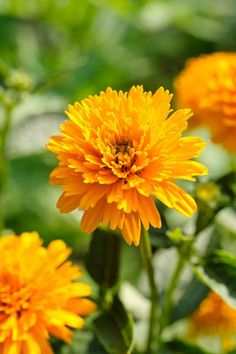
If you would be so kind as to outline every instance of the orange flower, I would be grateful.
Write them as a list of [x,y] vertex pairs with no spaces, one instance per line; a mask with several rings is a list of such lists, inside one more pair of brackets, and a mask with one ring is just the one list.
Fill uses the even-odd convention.
[[68,328],[81,328],[84,322],[81,316],[89,313],[96,307],[93,302],[82,297],[92,294],[90,286],[82,283],[74,282],[76,278],[80,277],[81,273],[78,267],[72,265],[70,261],[65,261],[71,252],[61,240],[57,240],[50,243],[47,248],[42,247],[42,242],[36,232],[24,233],[18,237],[12,235],[0,238],[0,348],[0,354],[54,354],[48,341],[49,335],[53,335],[67,342],[71,341],[72,331]]
[[205,144],[202,139],[195,137],[181,137],[181,133],[187,126],[187,121],[191,115],[190,109],[183,109],[175,112],[169,118],[171,94],[160,87],[153,96],[151,92],[144,92],[141,86],[131,88],[128,93],[117,92],[109,88],[98,96],[91,96],[80,103],[69,105],[67,113],[70,119],[65,121],[61,126],[60,136],[52,137],[48,145],[48,149],[57,155],[60,162],[58,167],[51,173],[50,180],[51,184],[63,186],[63,193],[58,201],[57,206],[61,212],[66,213],[78,208],[85,211],[81,223],[82,230],[89,233],[96,229],[101,221],[112,229],[119,228],[128,244],[139,245],[141,221],[147,230],[150,224],[154,227],[161,227],[161,221],[159,213],[152,198],[152,194],[170,208],[174,208],[186,216],[191,216],[196,209],[196,205],[192,197],[175,183],[173,179],[183,179],[194,181],[194,175],[205,175],[208,171],[203,165],[190,159],[199,155]]
[[234,337],[236,333],[236,311],[223,301],[216,293],[210,292],[208,296],[203,300],[196,312],[192,315],[190,319],[191,333],[191,337],[198,337],[203,336],[214,335],[218,336],[221,340],[222,348],[224,350],[230,350],[234,347],[235,343]]
[[228,53],[220,52],[208,55],[204,55],[199,57],[188,60],[184,69],[175,80],[175,86],[177,94],[177,103],[178,107],[188,107],[192,109],[194,113],[194,117],[192,121],[192,126],[204,125],[209,127],[212,132],[213,141],[220,143],[227,149],[236,152],[236,53]]

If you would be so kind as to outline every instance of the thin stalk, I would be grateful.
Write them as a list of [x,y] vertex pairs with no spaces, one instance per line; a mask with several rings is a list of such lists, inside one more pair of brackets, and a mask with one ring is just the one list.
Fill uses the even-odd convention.
[[171,313],[173,308],[173,299],[174,291],[176,288],[181,274],[185,264],[185,257],[184,259],[180,253],[179,255],[176,267],[171,278],[165,294],[162,310],[162,314],[160,320],[160,334],[161,334],[164,328],[169,324],[170,318]]
[[0,230],[1,232],[4,228],[4,216],[3,209],[4,207],[3,202],[3,198],[6,179],[6,175],[8,167],[8,162],[6,156],[5,149],[6,151],[6,145],[8,134],[10,128],[11,122],[11,115],[13,107],[11,106],[5,105],[4,108],[4,119],[2,127],[0,131]]
[[151,309],[150,310],[149,332],[148,337],[146,351],[147,354],[158,354],[159,342],[159,325],[158,321],[159,313],[159,306],[158,291],[157,286],[154,279],[154,270],[152,264],[152,252],[149,234],[143,227],[142,231],[140,244],[141,254],[144,266],[147,274],[150,290]]
[[165,294],[164,301],[163,299],[162,312],[160,318],[160,337],[165,327],[170,323],[170,319],[173,308],[173,302],[174,292],[177,286],[186,262],[189,258],[191,254],[196,237],[193,237],[189,242],[187,245],[185,245],[184,249],[180,249],[178,253],[178,259],[176,267],[173,273],[166,291]]

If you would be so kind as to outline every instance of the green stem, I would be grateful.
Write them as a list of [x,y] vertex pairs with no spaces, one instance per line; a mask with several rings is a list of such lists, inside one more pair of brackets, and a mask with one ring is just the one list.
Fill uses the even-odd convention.
[[175,290],[179,280],[181,274],[185,264],[185,259],[179,252],[179,256],[176,267],[170,280],[169,284],[165,293],[165,296],[162,309],[162,313],[160,321],[160,333],[162,333],[163,329],[169,324],[170,318],[171,313],[173,308],[173,300],[174,290]]
[[236,172],[236,158],[235,154],[231,153],[229,153],[229,157],[231,166],[231,170],[234,172]]
[[160,318],[160,337],[166,325],[169,325],[172,312],[173,308],[173,302],[174,292],[177,286],[182,272],[184,268],[186,262],[189,258],[192,252],[194,242],[195,242],[196,237],[194,237],[188,242],[190,243],[183,245],[185,246],[179,249],[178,250],[178,259],[176,267],[173,273],[166,291],[165,294],[164,301],[163,299],[162,312]]
[[6,156],[5,149],[6,151],[6,144],[11,122],[11,115],[13,107],[11,106],[5,105],[4,108],[4,119],[2,127],[0,131],[0,231],[4,229],[4,209],[3,198],[6,179],[6,175],[8,166],[8,162]]
[[151,307],[150,312],[149,331],[146,350],[146,354],[158,354],[159,340],[159,324],[158,326],[159,309],[158,290],[154,278],[154,272],[152,264],[152,251],[151,247],[150,238],[148,233],[143,227],[142,231],[140,245],[141,250],[141,254],[143,261],[144,266],[146,270],[150,289],[150,293]]

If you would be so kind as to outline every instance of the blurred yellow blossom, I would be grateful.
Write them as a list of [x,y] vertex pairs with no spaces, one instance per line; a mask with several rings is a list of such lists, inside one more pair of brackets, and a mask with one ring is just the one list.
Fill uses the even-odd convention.
[[196,196],[201,200],[205,202],[210,202],[218,197],[220,193],[220,189],[216,184],[212,182],[207,182],[209,183],[205,183],[199,184],[196,190]]
[[207,55],[203,55],[199,57],[188,60],[185,67],[175,80],[175,87],[177,95],[177,107],[188,107],[193,110],[194,116],[191,122],[193,127],[201,125],[208,126],[211,130],[214,142],[221,143],[227,149],[236,152],[236,53],[224,52],[218,52]]
[[199,307],[196,311],[191,317],[189,321],[191,327],[191,331],[190,336],[193,338],[204,336],[218,336],[221,341],[222,350],[230,350],[234,347],[236,343],[234,338],[236,333],[236,310],[232,308],[219,297],[216,293],[210,292],[206,298],[202,302]]

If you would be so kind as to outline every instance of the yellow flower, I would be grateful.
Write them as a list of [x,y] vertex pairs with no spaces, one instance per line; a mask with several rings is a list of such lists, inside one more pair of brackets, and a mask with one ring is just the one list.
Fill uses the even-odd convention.
[[0,354],[54,354],[48,340],[50,334],[67,342],[71,341],[72,332],[69,328],[81,328],[84,321],[81,316],[89,313],[96,307],[93,302],[82,297],[91,295],[91,289],[89,285],[73,281],[82,275],[79,268],[66,261],[71,251],[61,240],[52,241],[47,248],[42,247],[42,242],[37,233],[24,233],[18,237],[12,235],[0,238],[0,350]]
[[193,110],[194,116],[191,122],[193,127],[203,125],[208,126],[212,132],[213,141],[221,144],[227,149],[236,152],[236,63],[236,53],[219,52],[208,55],[204,55],[197,58],[193,58],[187,61],[186,66],[176,79],[175,84],[177,95],[177,103],[178,107],[188,107]]
[[81,229],[89,233],[96,229],[100,221],[105,225],[109,224],[111,229],[119,228],[128,244],[139,245],[141,222],[147,230],[150,224],[154,227],[161,227],[161,218],[153,200],[152,195],[169,207],[174,208],[186,216],[191,216],[196,209],[195,200],[175,183],[173,179],[183,179],[194,181],[196,175],[205,175],[207,170],[203,165],[190,159],[199,155],[205,144],[202,139],[195,137],[181,137],[182,132],[187,126],[187,121],[191,115],[190,110],[184,109],[178,110],[169,117],[171,95],[162,88],[158,89],[155,94],[144,92],[141,86],[133,86],[128,93],[117,92],[109,88],[98,96],[90,96],[82,101],[68,107],[67,114],[70,119],[65,121],[61,126],[60,136],[55,136],[51,138],[47,149],[56,154],[60,162],[58,167],[51,173],[50,179],[51,185],[63,185],[63,193],[58,201],[57,206],[61,212],[66,213],[78,208],[85,211],[81,221]]
[[204,336],[217,336],[220,338],[223,351],[224,350],[231,350],[236,343],[234,339],[236,332],[236,311],[223,301],[216,293],[210,292],[206,298],[202,302],[196,312],[192,315],[190,319],[191,332],[190,336],[194,338]]
[[199,185],[198,186],[196,189],[196,195],[201,201],[206,202],[211,202],[215,200],[216,200],[220,193],[220,189],[216,184],[212,182],[207,182],[209,183],[203,183]]

